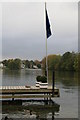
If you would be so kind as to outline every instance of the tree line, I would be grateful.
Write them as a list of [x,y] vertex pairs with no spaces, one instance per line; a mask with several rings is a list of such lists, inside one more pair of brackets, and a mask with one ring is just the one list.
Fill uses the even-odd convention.
[[35,68],[36,65],[36,68],[41,68],[41,64],[40,61],[36,60],[35,61],[31,60],[30,61],[28,60],[22,60],[18,58],[14,59],[12,59],[4,60],[2,61],[4,68],[6,68],[12,70],[18,70],[22,68]]
[[[55,70],[70,71],[80,71],[80,53],[68,52],[64,53],[61,57],[61,55],[49,55],[48,58],[48,69],[51,70]],[[46,58],[47,57],[43,58],[42,63],[42,68],[45,69],[46,67]]]
[[[48,56],[48,69],[51,70],[55,70],[70,71],[80,71],[80,53],[68,52],[67,52],[62,55],[55,55],[53,54]],[[15,59],[3,60],[2,62],[4,66],[4,68],[7,68],[13,70],[17,70],[21,69],[21,65],[22,66],[25,68],[34,68],[35,65],[38,69],[39,68],[46,69],[46,57],[44,57],[41,61],[37,60],[33,61],[33,60],[28,61],[30,60],[22,60],[17,58]]]

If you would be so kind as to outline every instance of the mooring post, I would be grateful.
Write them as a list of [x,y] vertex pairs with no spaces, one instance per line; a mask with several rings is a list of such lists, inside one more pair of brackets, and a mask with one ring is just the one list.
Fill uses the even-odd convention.
[[47,71],[45,69],[45,76],[47,76]]
[[14,94],[12,94],[12,101],[14,101]]
[[54,91],[55,81],[55,72],[53,70],[52,77],[52,95],[54,95]]
[[51,94],[48,95],[50,95],[49,99],[51,102]]

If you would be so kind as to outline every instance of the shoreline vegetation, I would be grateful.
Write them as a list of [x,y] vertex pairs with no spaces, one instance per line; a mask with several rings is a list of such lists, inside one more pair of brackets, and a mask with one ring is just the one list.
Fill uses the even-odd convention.
[[[80,53],[71,52],[67,52],[62,55],[58,55],[52,54],[53,55],[48,55],[48,68],[49,70],[62,71],[80,71]],[[6,60],[6,59],[0,62],[0,64],[3,64],[3,67],[1,68],[6,69],[14,70],[27,69],[44,69],[45,71],[46,65],[46,57],[44,57],[41,61],[37,60],[33,61],[33,60],[28,61],[30,60],[22,60],[18,58],[14,59],[10,59]]]

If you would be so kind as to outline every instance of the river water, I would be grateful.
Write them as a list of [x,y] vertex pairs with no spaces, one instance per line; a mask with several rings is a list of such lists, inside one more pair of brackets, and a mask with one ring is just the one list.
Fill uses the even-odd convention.
[[[40,118],[44,118],[44,120],[50,119],[63,118],[78,118],[78,84],[78,73],[76,72],[66,72],[58,71],[60,72],[55,72],[55,86],[60,89],[60,97],[58,98],[53,98],[51,99],[55,102],[51,103],[47,103],[39,99],[39,101],[36,101],[36,99],[33,101],[32,99],[31,101],[27,100],[27,101],[22,103],[22,105],[15,105],[15,107],[14,107],[11,105],[7,105],[7,104],[2,106],[2,111],[3,119],[6,115],[7,116],[10,118],[30,118],[28,119],[32,118],[32,119],[34,118],[39,120]],[[24,70],[16,71],[4,70],[0,70],[0,84],[2,84],[4,86],[16,86],[35,85],[36,81],[36,76],[45,73],[41,70]],[[52,71],[49,71],[49,82],[48,80],[49,85],[52,85]],[[2,78],[2,83],[1,81]]]

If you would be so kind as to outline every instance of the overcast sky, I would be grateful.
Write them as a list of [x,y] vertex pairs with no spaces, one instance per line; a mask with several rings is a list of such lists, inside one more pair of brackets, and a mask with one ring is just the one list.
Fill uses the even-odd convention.
[[[40,60],[46,55],[45,40],[45,20],[44,3],[15,3],[17,2],[13,3],[8,2],[10,3],[3,3],[2,8],[2,58],[5,59],[12,58],[31,59],[35,60],[36,59],[40,59]],[[62,3],[56,2],[57,3],[52,2],[54,3],[47,3],[47,9],[50,22],[51,26],[52,36],[47,40],[48,42],[48,54],[62,54],[68,51],[72,51],[77,52],[78,50],[78,5],[76,2],[66,3],[60,2]]]

